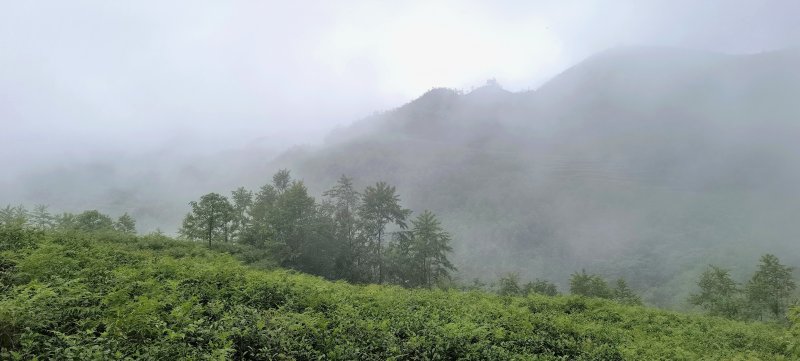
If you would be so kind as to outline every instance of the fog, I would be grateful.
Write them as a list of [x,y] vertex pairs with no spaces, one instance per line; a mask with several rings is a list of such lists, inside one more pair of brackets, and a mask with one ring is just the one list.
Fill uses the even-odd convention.
[[2,4],[0,14],[0,204],[48,204],[53,211],[101,210],[115,215],[133,213],[143,233],[159,228],[174,235],[190,201],[209,191],[225,193],[241,185],[256,190],[277,168],[288,167],[318,196],[342,174],[354,176],[359,187],[381,180],[396,184],[409,208],[435,210],[454,235],[454,260],[464,278],[516,271],[526,277],[545,276],[562,283],[569,272],[586,266],[609,275],[625,275],[652,300],[672,306],[677,288],[712,252],[722,264],[756,257],[757,252],[797,252],[796,237],[800,232],[790,217],[800,209],[795,185],[800,183],[800,150],[797,145],[800,83],[800,6],[790,1],[505,1],[313,2],[188,1],[184,2],[27,1]]
[[293,144],[316,142],[334,127],[345,125],[375,111],[393,108],[436,86],[467,89],[493,77],[511,91],[535,88],[563,69],[600,50],[623,45],[663,45],[739,53],[750,53],[796,45],[800,35],[798,5],[784,1],[712,1],[701,4],[693,1],[620,1],[612,3],[597,1],[404,2],[397,4],[366,2],[296,2],[202,1],[180,2],[28,1],[4,3],[0,15],[0,117],[3,129],[0,140],[7,164],[4,179],[15,176],[29,165],[90,158],[106,152],[139,153],[168,148],[207,153],[257,143],[279,150]]

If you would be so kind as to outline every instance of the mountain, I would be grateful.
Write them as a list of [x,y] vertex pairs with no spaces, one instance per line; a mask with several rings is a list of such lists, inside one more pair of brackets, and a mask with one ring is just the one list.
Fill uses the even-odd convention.
[[728,55],[671,48],[624,48],[605,51],[572,67],[532,92],[508,93],[493,82],[467,93],[449,89],[434,89],[399,108],[366,118],[332,134],[323,147],[280,157],[276,164],[289,167],[320,191],[344,173],[364,185],[381,179],[396,185],[410,208],[435,210],[455,235],[455,259],[463,277],[495,278],[503,272],[518,272],[525,277],[545,277],[564,283],[569,273],[585,268],[630,279],[650,302],[667,306],[680,305],[691,288],[691,281],[709,261],[724,265],[754,264],[762,251],[783,254],[797,265],[799,227],[793,216],[800,213],[797,187],[800,183],[800,102],[795,101],[800,89],[800,50],[787,50],[749,55]]
[[507,272],[518,272],[522,278],[547,278],[565,287],[570,273],[585,269],[611,277],[625,277],[650,304],[681,308],[698,275],[708,262],[737,269],[739,280],[751,271],[761,253],[777,253],[787,264],[800,264],[800,224],[795,218],[800,212],[800,121],[800,49],[791,49],[747,55],[730,55],[683,49],[635,47],[607,50],[573,66],[533,91],[510,93],[493,81],[469,92],[437,88],[400,107],[371,116],[331,133],[323,145],[292,149],[277,156],[261,144],[213,155],[191,156],[174,149],[134,156],[109,155],[89,162],[74,162],[0,183],[0,203],[51,204],[55,212],[97,208],[114,216],[128,212],[138,219],[140,231],[160,227],[168,232],[176,230],[189,202],[208,192],[227,192],[241,185],[254,189],[268,181],[275,170],[288,167],[318,195],[344,174],[354,177],[359,187],[383,180],[396,185],[407,208],[435,211],[454,236],[454,261],[464,282],[476,277],[488,282]]

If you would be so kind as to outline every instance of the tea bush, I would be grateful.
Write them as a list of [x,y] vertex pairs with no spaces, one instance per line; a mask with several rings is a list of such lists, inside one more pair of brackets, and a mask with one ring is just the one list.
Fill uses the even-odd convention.
[[278,269],[264,270],[245,265],[235,255],[250,257],[251,250],[227,247],[210,250],[203,245],[156,236],[43,232],[3,228],[0,233],[0,359],[78,360],[206,360],[241,359],[264,360],[738,360],[791,360],[795,334],[778,325],[738,322],[712,317],[688,315],[573,296],[552,297],[533,294],[527,297],[501,296],[475,291],[404,289],[396,286],[352,285]]

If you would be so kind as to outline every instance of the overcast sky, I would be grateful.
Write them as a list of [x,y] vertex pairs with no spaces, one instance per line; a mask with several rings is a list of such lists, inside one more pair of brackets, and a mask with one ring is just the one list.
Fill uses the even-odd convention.
[[33,163],[59,155],[84,157],[96,152],[144,152],[170,145],[191,151],[213,151],[253,143],[280,146],[317,141],[333,127],[350,123],[374,111],[395,107],[436,86],[468,89],[494,77],[509,90],[533,89],[551,76],[595,52],[614,46],[653,45],[695,48],[734,53],[749,53],[799,45],[800,37],[800,1],[648,1],[636,0],[614,1],[430,1],[96,1],[23,1],[0,2],[0,157]]

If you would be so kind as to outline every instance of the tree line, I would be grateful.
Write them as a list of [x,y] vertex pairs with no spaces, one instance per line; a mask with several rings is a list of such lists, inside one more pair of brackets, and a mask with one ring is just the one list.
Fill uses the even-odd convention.
[[254,191],[240,187],[231,192],[230,198],[217,193],[209,193],[189,203],[191,210],[184,218],[179,233],[183,238],[209,243],[237,243],[268,251],[278,265],[332,279],[341,279],[356,283],[392,283],[410,287],[432,287],[448,280],[455,268],[449,260],[451,236],[432,212],[426,210],[412,219],[412,211],[403,207],[395,187],[383,182],[378,182],[360,191],[355,189],[352,178],[343,175],[335,185],[323,193],[320,202],[311,196],[302,180],[293,180],[288,170],[281,170],[274,175],[271,182]]
[[700,292],[690,295],[689,302],[706,310],[709,314],[713,315],[742,320],[763,320],[765,315],[770,318],[777,320],[784,320],[791,304],[796,285],[792,275],[795,268],[783,265],[775,255],[765,254],[761,258],[757,269],[748,281],[742,284],[735,281],[731,276],[729,270],[713,265],[709,265],[708,269],[702,274],[698,282]]
[[[572,274],[570,281],[570,294],[591,297],[609,299],[625,305],[642,305],[642,300],[627,284],[623,278],[618,278],[612,287],[601,276],[594,274],[589,274],[583,269],[581,272]],[[501,277],[497,284],[496,292],[501,295],[508,296],[525,296],[529,294],[539,294],[549,296],[556,296],[560,294],[555,284],[549,281],[538,278],[532,281],[521,283],[518,273],[510,273]],[[480,281],[475,280],[471,288],[476,289],[484,288]]]
[[88,232],[107,231],[115,231],[130,234],[136,234],[136,220],[126,212],[115,220],[110,216],[95,210],[89,210],[76,214],[68,212],[57,214],[52,214],[46,205],[37,205],[31,211],[22,205],[16,206],[8,205],[4,208],[0,208],[0,226],[13,227],[28,227],[40,230],[72,230]]

